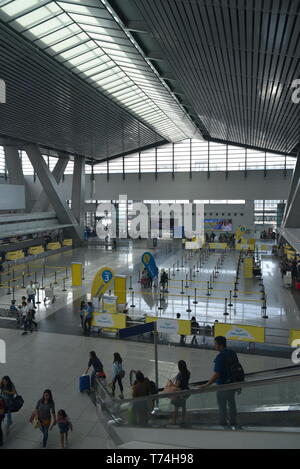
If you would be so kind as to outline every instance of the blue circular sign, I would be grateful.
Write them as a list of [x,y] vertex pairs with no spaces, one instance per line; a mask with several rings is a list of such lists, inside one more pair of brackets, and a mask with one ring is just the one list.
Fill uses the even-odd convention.
[[111,271],[107,270],[104,270],[102,274],[102,278],[105,283],[107,283],[111,280],[113,276]]

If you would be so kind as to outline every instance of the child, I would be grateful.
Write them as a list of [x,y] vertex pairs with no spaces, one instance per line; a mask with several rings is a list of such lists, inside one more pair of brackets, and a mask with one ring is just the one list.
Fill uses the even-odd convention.
[[[69,428],[72,432],[73,431],[73,427],[71,422],[65,411],[62,409],[58,411],[57,416],[57,421],[60,433],[61,441],[61,448],[67,448],[68,444],[68,434]],[[52,430],[54,423],[53,423],[50,429],[51,430]]]

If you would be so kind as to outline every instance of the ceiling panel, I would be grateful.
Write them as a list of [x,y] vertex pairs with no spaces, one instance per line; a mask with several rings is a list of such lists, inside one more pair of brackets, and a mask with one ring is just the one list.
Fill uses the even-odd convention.
[[33,48],[30,44],[0,22],[0,76],[6,83],[6,103],[0,105],[0,135],[17,139],[24,142],[34,142],[46,147],[77,154],[84,155],[89,158],[99,160],[126,152],[133,151],[141,147],[146,147],[165,140],[160,136],[102,94],[63,67],[55,63],[44,54]]
[[175,79],[173,90],[176,94],[176,80],[191,105],[194,112],[200,119],[210,138],[228,141],[281,152],[291,152],[300,141],[300,106],[292,102],[292,82],[300,77],[300,0],[113,0],[109,0],[110,5],[118,10],[131,31],[130,25],[141,25],[134,37],[145,47],[149,41],[148,37],[155,41],[160,54]]

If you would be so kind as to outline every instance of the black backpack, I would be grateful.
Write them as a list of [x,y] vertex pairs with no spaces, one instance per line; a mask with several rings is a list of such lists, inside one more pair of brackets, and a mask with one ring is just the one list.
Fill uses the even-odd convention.
[[11,412],[18,412],[22,407],[24,403],[22,396],[18,395],[16,395],[12,403],[11,408]]
[[149,381],[149,392],[152,396],[153,393],[153,395],[158,394],[159,391],[154,381]]
[[228,379],[227,378],[227,383],[243,382],[245,378],[245,374],[242,366],[239,361],[236,353],[232,351],[231,352],[231,353],[227,355],[225,359],[225,363]]

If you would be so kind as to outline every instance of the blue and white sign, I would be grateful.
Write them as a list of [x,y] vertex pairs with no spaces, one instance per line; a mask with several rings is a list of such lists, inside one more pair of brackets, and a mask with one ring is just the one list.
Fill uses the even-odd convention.
[[110,282],[113,276],[111,271],[107,270],[104,270],[102,273],[102,278],[105,283],[106,283]]
[[159,318],[157,321],[157,332],[161,333],[174,334],[178,334],[178,327],[179,325],[177,320],[163,319]]

